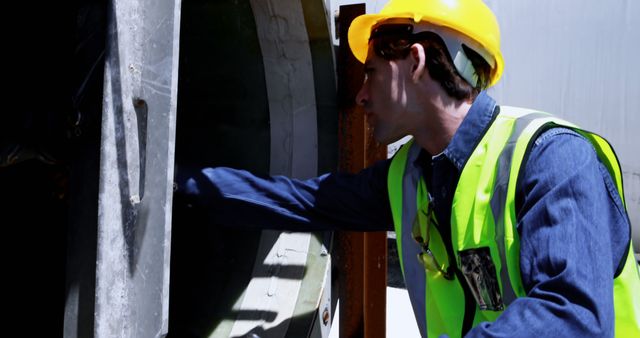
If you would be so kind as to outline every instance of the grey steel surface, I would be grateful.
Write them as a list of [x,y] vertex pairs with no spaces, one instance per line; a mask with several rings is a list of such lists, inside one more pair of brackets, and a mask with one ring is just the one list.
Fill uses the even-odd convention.
[[[316,176],[318,171],[318,125],[316,89],[316,72],[328,64],[314,65],[310,43],[311,38],[329,43],[329,31],[326,25],[326,14],[321,3],[286,1],[250,1],[255,23],[263,61],[270,116],[270,174],[275,175],[279,174],[301,179]],[[307,336],[314,318],[312,314],[317,312],[324,279],[329,261],[327,256],[322,264],[312,263],[321,251],[311,249],[318,239],[311,234],[290,234],[263,230],[257,252],[251,280],[243,291],[243,300],[233,307],[240,312],[231,329],[230,336],[243,336],[251,331],[262,337]],[[316,60],[328,57],[316,48]],[[320,18],[318,22],[308,22],[304,20],[313,17]],[[321,281],[316,280],[318,270],[322,273]],[[216,330],[213,335],[222,337],[221,330]],[[310,8],[321,9],[313,13],[309,13]],[[294,271],[298,268],[295,273],[282,274],[287,270]],[[310,303],[299,300],[314,300]],[[254,311],[250,316],[247,311]]]
[[99,192],[94,330],[94,337],[163,337],[168,331],[168,295],[174,144],[177,89],[180,0],[157,2],[149,0],[129,1],[114,0],[110,3],[105,72]]
[[[271,127],[271,147],[270,174],[275,175],[287,175],[305,179],[315,176],[317,172],[317,113],[311,52],[301,2],[292,0],[250,0],[256,24],[265,70],[265,78],[268,97]],[[318,15],[325,17],[321,11]]]
[[[321,1],[281,2],[227,1],[185,2],[183,8],[181,50],[180,99],[176,157],[178,166],[225,166],[245,169],[257,174],[278,173],[300,178],[314,176],[319,168],[334,169],[329,155],[338,151],[328,147],[337,128],[331,129],[332,118],[335,126],[335,81],[327,20]],[[329,243],[323,234],[292,235],[227,227],[209,223],[207,218],[180,202],[176,195],[172,264],[169,336],[225,337],[241,336],[250,331],[262,337],[304,337],[311,334],[321,299],[330,299],[323,278],[328,272],[329,256],[319,248]],[[303,250],[294,244],[303,235],[308,243]],[[329,321],[316,332],[327,331]]]

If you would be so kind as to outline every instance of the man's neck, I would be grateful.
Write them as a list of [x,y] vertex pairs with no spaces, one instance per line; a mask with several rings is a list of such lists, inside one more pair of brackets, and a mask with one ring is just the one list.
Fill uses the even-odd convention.
[[445,100],[435,100],[430,108],[431,113],[424,113],[425,118],[422,124],[423,127],[419,128],[414,135],[415,141],[423,148],[433,155],[443,152],[449,144],[471,107],[471,103],[464,101],[456,101],[447,97]]

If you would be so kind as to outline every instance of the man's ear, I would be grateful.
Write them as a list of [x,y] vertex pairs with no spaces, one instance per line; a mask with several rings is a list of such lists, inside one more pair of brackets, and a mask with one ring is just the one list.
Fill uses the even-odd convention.
[[411,46],[410,55],[412,63],[411,75],[414,82],[417,82],[422,76],[425,70],[426,59],[425,52],[423,45],[415,43]]

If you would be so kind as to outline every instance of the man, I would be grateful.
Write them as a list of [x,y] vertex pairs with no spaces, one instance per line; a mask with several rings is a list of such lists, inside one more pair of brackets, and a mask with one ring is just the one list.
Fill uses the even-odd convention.
[[356,100],[363,105],[377,141],[387,144],[409,134],[414,138],[390,160],[379,162],[357,174],[330,174],[304,181],[278,177],[258,178],[246,172],[224,168],[207,169],[179,180],[181,190],[198,204],[209,208],[212,222],[232,226],[250,226],[304,231],[330,229],[369,231],[395,229],[401,265],[418,325],[424,337],[547,336],[593,337],[612,336],[640,336],[640,274],[631,249],[630,225],[624,206],[619,164],[607,142],[598,136],[581,130],[568,123],[541,112],[499,106],[482,90],[498,81],[504,68],[499,45],[499,29],[494,16],[481,0],[391,0],[379,14],[359,16],[350,26],[348,41],[355,56],[365,64],[366,78]]

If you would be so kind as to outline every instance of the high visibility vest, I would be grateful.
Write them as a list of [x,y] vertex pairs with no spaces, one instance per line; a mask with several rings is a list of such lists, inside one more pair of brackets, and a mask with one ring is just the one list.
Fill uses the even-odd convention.
[[[539,133],[551,126],[562,126],[572,129],[590,141],[615,183],[624,205],[621,168],[611,147],[601,136],[579,129],[574,125],[545,113],[519,108],[501,106],[499,113],[469,158],[462,172],[453,197],[451,220],[451,240],[446,246],[437,228],[420,209],[427,205],[428,193],[421,169],[414,163],[421,149],[413,140],[402,147],[391,162],[388,178],[388,191],[396,234],[399,259],[418,325],[424,337],[437,337],[442,334],[458,337],[472,327],[484,321],[494,321],[515,298],[527,296],[521,280],[519,260],[519,242],[515,207],[516,185],[521,166],[531,143]],[[640,337],[640,273],[633,253],[632,242],[629,238],[628,251],[614,277],[615,332],[617,337]],[[411,231],[416,221],[419,225],[421,234],[425,239],[428,231],[429,248],[443,269],[455,271],[452,279],[446,279],[442,272],[427,270],[416,257],[423,249],[415,241]],[[491,282],[478,287],[478,282],[467,281],[467,276],[476,276],[468,267],[469,261],[488,259],[492,264],[483,264],[485,277],[493,273],[499,294],[491,298]],[[450,260],[447,245],[454,258]],[[466,296],[462,283],[466,283]]]

